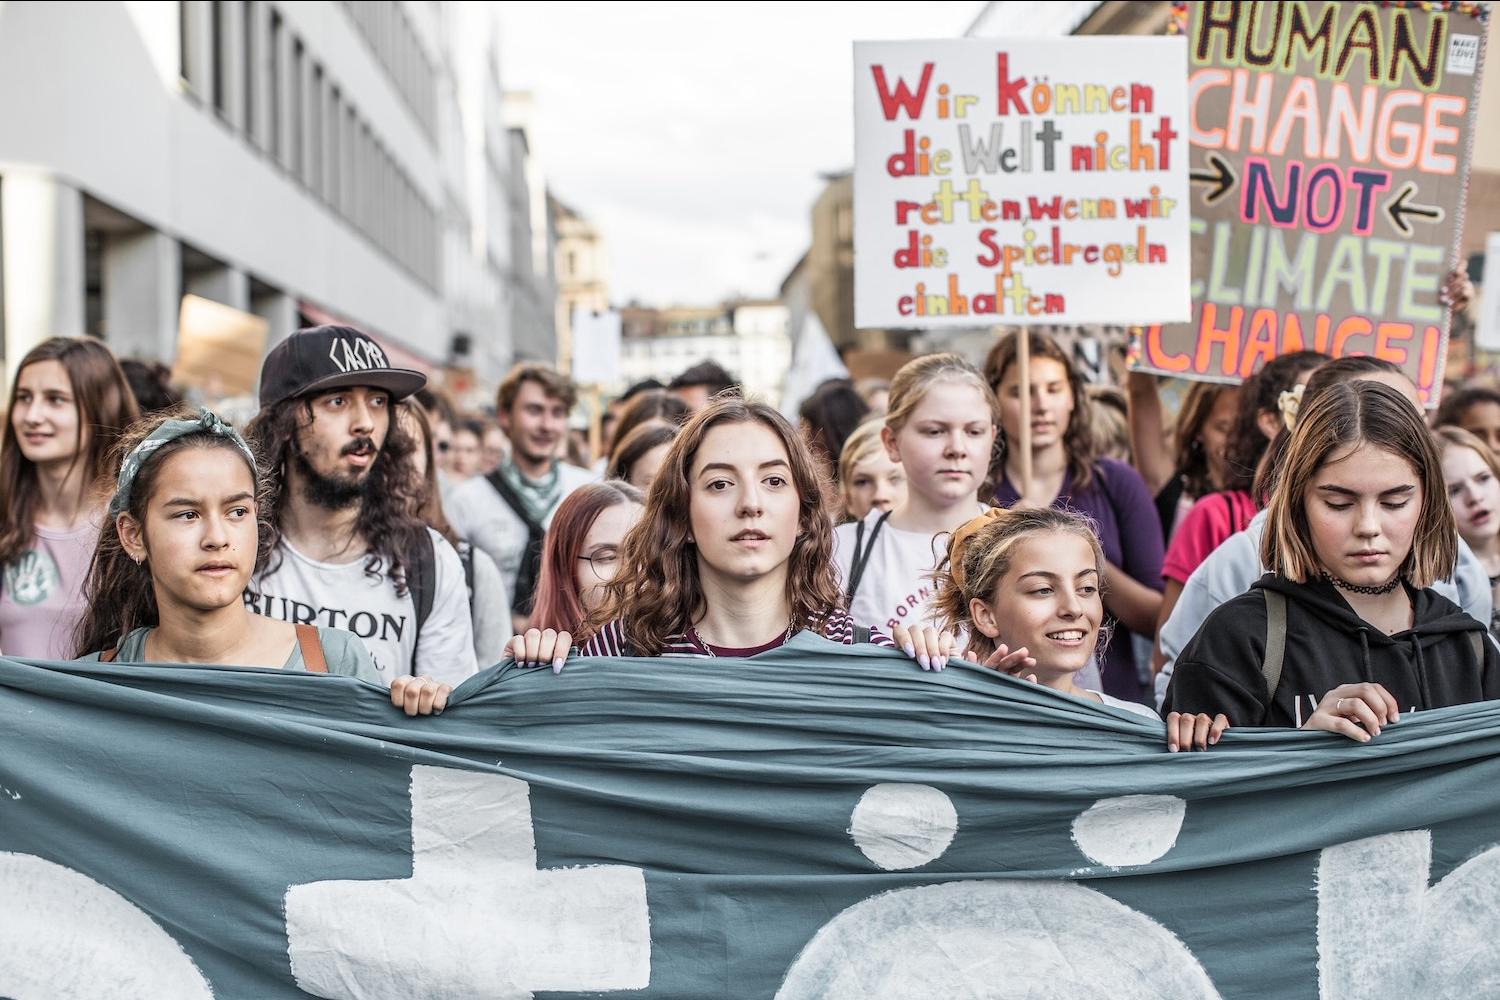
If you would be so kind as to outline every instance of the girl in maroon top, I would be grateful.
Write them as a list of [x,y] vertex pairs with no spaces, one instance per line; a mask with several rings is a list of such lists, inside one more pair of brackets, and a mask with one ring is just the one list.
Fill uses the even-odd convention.
[[[604,603],[587,621],[582,655],[743,657],[775,648],[806,629],[843,644],[865,641],[902,648],[928,666],[941,669],[951,651],[951,639],[932,630],[898,630],[894,638],[856,628],[844,609],[831,558],[832,531],[816,466],[803,440],[783,417],[764,403],[725,398],[704,409],[682,429],[649,492],[642,518],[623,540],[618,571],[606,589]],[[568,633],[533,629],[511,641],[517,662],[561,667],[574,637]]]

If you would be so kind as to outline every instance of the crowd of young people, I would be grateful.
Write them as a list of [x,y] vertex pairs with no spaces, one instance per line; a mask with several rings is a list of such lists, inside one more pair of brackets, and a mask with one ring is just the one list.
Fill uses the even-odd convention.
[[[1317,727],[1365,742],[1405,712],[1500,697],[1500,461],[1500,394],[1475,386],[1452,391],[1429,429],[1411,381],[1389,362],[1300,352],[1275,359],[1239,386],[1191,385],[1172,417],[1154,377],[1131,375],[1125,393],[1091,393],[1070,353],[1037,331],[1000,337],[979,369],[955,354],[920,355],[879,385],[830,381],[800,407],[801,427],[740,392],[716,364],[635,386],[609,405],[597,454],[568,459],[574,387],[543,364],[518,365],[499,386],[494,424],[463,418],[358,329],[326,325],[292,333],[263,363],[259,412],[240,433],[211,413],[159,396],[139,403],[121,367],[100,341],[58,338],[38,346],[17,366],[0,464],[7,502],[0,518],[0,648],[9,656],[229,665],[343,674],[388,686],[393,703],[412,714],[441,711],[457,683],[506,656],[561,671],[570,655],[748,658],[776,648],[803,632],[842,644],[876,643],[939,671],[954,657],[1099,705],[1165,721],[1169,749],[1206,749],[1232,726]],[[1018,359],[1023,335],[1031,358],[1024,386]]]

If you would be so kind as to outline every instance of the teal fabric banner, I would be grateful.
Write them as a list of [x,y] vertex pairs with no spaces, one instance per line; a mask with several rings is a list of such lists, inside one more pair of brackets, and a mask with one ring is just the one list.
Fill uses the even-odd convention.
[[802,637],[753,660],[573,660],[561,676],[502,665],[467,682],[441,717],[406,719],[379,689],[345,678],[234,669],[0,662],[0,998],[514,998],[577,995],[782,998],[1415,998],[1500,996],[1500,702],[1408,716],[1366,746],[1323,734],[1232,732],[1211,753],[1166,754],[1160,725],[963,665],[929,675],[901,657]]

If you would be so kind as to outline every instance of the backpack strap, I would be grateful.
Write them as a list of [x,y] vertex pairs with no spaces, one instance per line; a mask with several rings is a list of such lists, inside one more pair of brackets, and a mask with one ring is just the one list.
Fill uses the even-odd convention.
[[455,545],[464,571],[466,589],[469,596],[469,605],[471,617],[475,608],[474,563],[474,547],[468,542],[461,540]]
[[328,673],[327,662],[316,627],[309,624],[295,624],[296,641],[306,670],[311,673]]
[[1485,656],[1484,644],[1485,640],[1485,633],[1481,630],[1477,630],[1468,632],[1472,650],[1475,660],[1476,667],[1483,667]]
[[869,644],[871,640],[871,628],[867,626],[855,625],[853,628],[853,641],[855,645],[865,644]]
[[1261,670],[1268,696],[1268,710],[1278,688],[1283,668],[1287,629],[1287,606],[1285,594],[1262,587],[1267,615],[1267,627],[1265,652]]
[[436,586],[436,540],[431,532],[424,527],[426,544],[416,546],[415,557],[407,575],[407,588],[413,599],[416,613],[413,654],[409,672],[414,677],[417,673],[417,658],[423,626],[433,610]]
[[864,532],[864,520],[860,521],[856,530],[855,547],[852,555],[849,579],[846,591],[846,599],[851,604],[861,582],[869,561],[873,554],[880,531],[892,512],[886,511],[879,517],[870,533],[868,544],[861,546]]
[[518,567],[512,595],[512,612],[519,614],[530,614],[533,606],[537,579],[539,575],[546,527],[530,518],[521,499],[509,483],[496,471],[486,476],[486,480],[527,529],[527,541]]

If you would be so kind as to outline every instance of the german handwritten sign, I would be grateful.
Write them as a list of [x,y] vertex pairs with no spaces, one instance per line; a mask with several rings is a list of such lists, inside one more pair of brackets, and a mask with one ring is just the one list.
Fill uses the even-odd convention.
[[1000,323],[1143,323],[1187,320],[1190,308],[1183,39],[1177,38],[1072,38],[856,43],[855,308],[858,327],[971,327]]

